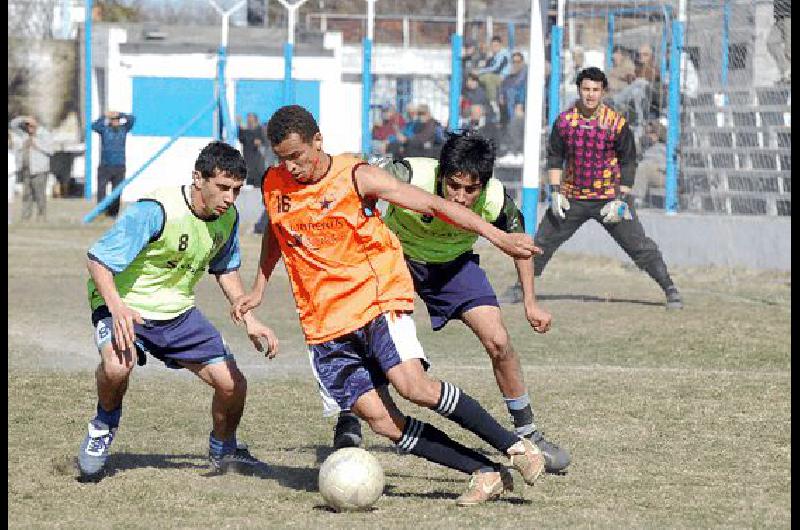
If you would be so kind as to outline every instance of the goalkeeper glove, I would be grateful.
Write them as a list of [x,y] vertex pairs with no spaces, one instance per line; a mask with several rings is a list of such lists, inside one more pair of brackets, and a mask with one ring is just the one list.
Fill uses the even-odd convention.
[[603,224],[615,224],[620,222],[623,220],[632,220],[633,218],[630,208],[627,203],[625,194],[621,194],[616,198],[606,203],[601,210],[600,213],[603,217]]
[[560,184],[550,184],[550,202],[551,200],[550,208],[553,214],[560,219],[565,219],[566,215],[565,211],[570,209],[570,205],[567,199],[560,191]]

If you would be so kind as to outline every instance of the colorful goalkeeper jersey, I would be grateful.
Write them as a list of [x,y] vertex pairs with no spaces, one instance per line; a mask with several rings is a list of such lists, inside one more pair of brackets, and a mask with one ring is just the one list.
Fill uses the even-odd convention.
[[620,184],[629,186],[633,185],[636,163],[636,156],[634,138],[624,117],[609,107],[601,104],[593,115],[587,118],[581,115],[576,106],[560,114],[552,128],[548,150],[548,169],[564,169],[561,181],[561,192],[569,199],[612,199],[616,197]]
[[[387,209],[385,222],[401,241],[405,255],[410,259],[419,262],[436,264],[450,262],[472,249],[479,236],[474,233],[456,227],[440,219],[425,215],[390,204]],[[488,222],[507,232],[524,232],[524,222],[521,214],[499,180],[491,178],[471,209]],[[438,160],[429,158],[408,158],[378,165],[402,180],[408,182],[430,193],[442,196],[441,181],[438,177]]]
[[365,163],[356,156],[332,156],[331,166],[323,178],[312,184],[299,184],[283,166],[271,167],[265,175],[262,187],[264,201],[271,227],[271,233],[277,239],[292,288],[306,340],[309,344],[319,344],[340,337],[360,328],[384,313],[395,311],[413,311],[414,286],[404,261],[401,244],[372,208],[365,207],[355,185],[354,169]]
[[[127,208],[111,229],[94,244],[88,252],[89,258],[103,265],[113,273],[116,287],[123,301],[147,319],[168,320],[178,316],[195,306],[194,289],[201,276],[206,270],[215,274],[222,274],[239,268],[238,213],[233,206],[221,216],[211,220],[205,220],[196,216],[189,206],[188,190],[179,187],[161,188]],[[97,290],[94,281],[90,279],[88,283],[89,302],[93,311],[106,303]]]

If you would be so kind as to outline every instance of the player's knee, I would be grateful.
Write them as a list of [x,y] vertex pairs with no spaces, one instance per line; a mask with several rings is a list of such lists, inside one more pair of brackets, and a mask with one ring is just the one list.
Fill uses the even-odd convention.
[[136,365],[136,355],[125,355],[111,350],[101,352],[100,363],[100,369],[105,378],[114,381],[121,381],[128,378]]
[[441,383],[429,377],[425,374],[422,374],[417,377],[406,379],[400,384],[395,386],[398,393],[405,399],[415,404],[426,407],[437,405],[441,391]]
[[493,361],[504,361],[510,358],[513,354],[508,333],[504,330],[499,330],[484,340],[484,345],[488,354]]
[[373,432],[378,435],[389,439],[393,442],[399,440],[402,436],[402,431],[389,414],[388,413],[384,415],[369,417],[365,419]]
[[247,389],[247,381],[243,373],[235,368],[229,373],[229,377],[223,378],[215,384],[215,390],[224,397],[230,399],[240,397],[246,395]]

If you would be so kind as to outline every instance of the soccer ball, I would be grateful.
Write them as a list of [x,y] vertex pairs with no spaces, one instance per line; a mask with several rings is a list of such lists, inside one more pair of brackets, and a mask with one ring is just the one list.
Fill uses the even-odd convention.
[[326,504],[338,512],[345,511],[356,511],[368,509],[380,498],[383,492],[385,481],[383,469],[377,459],[367,451],[360,448],[351,447],[337,450],[324,461],[319,472],[319,490]]

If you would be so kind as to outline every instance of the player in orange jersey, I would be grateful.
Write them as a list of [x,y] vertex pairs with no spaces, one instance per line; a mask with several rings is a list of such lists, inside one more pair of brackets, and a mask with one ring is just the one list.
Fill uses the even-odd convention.
[[512,258],[530,258],[537,249],[527,234],[502,232],[465,207],[401,182],[380,168],[371,166],[354,156],[331,156],[323,151],[322,136],[312,115],[304,108],[294,105],[280,108],[268,122],[267,135],[280,164],[266,171],[261,188],[270,225],[263,235],[260,263],[252,291],[234,302],[231,312],[235,321],[260,304],[267,282],[280,257],[284,260],[315,371],[326,392],[344,409],[351,410],[366,422],[375,433],[391,439],[400,450],[472,475],[467,491],[457,499],[459,505],[475,505],[497,497],[514,486],[505,468],[473,449],[465,447],[431,425],[403,414],[389,396],[388,383],[405,399],[435,411],[478,436],[510,458],[510,464],[531,485],[543,471],[545,463],[542,453],[531,441],[503,428],[480,404],[456,386],[431,377],[426,371],[428,362],[418,340],[412,316],[414,289],[399,241],[376,213],[376,202],[381,199],[401,207],[446,220],[456,226],[480,234]]

